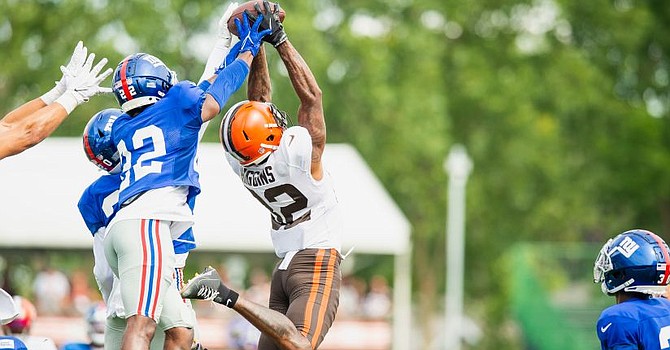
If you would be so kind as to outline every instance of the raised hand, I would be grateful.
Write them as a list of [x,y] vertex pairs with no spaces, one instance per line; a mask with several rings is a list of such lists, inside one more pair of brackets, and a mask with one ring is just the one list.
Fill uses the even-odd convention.
[[[87,56],[87,48],[84,46],[82,41],[79,41],[76,46],[72,55],[69,61],[66,66],[69,70],[73,70],[77,67],[81,67],[84,63]],[[56,86],[42,96],[41,97],[45,104],[51,104],[66,91],[65,76],[64,74],[60,80],[55,82]]]
[[102,69],[107,63],[107,58],[102,58],[94,67],[95,54],[91,53],[83,63],[78,61],[70,67],[65,66],[61,66],[66,89],[65,93],[55,101],[59,103],[70,113],[75,107],[87,101],[93,96],[100,93],[107,93],[112,92],[112,89],[107,87],[101,87],[100,83],[112,73],[112,69],[108,68],[104,72],[100,73]]
[[287,40],[287,36],[284,30],[282,22],[280,21],[279,14],[280,6],[276,2],[272,10],[269,1],[265,0],[263,2],[263,11],[256,3],[255,8],[259,14],[263,14],[263,18],[260,29],[270,29],[271,33],[263,38],[263,41],[265,41],[276,47]]
[[263,20],[263,14],[259,14],[257,19],[250,27],[248,16],[245,11],[243,14],[243,20],[241,24],[239,19],[235,18],[235,22],[240,39],[241,45],[239,53],[250,51],[255,57],[262,44],[262,38],[271,33],[270,28],[259,31],[260,24]]

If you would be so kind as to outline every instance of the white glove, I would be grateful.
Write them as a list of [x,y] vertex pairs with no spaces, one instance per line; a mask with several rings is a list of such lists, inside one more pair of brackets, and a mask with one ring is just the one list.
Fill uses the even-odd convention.
[[232,35],[228,28],[228,22],[234,10],[239,6],[238,2],[231,2],[226,9],[223,14],[218,23],[218,33],[219,39],[226,49],[231,46]]
[[232,13],[239,5],[236,1],[229,4],[218,22],[217,39],[207,60],[205,68],[199,81],[199,83],[210,78],[213,75],[224,60],[228,53],[231,46],[239,40],[237,36],[233,36],[228,29],[227,23]]
[[[70,70],[72,70],[83,65],[87,55],[87,48],[84,46],[82,41],[79,41],[76,46],[70,60],[66,66]],[[40,97],[47,106],[52,103],[66,91],[65,80],[64,75],[60,80],[55,82],[56,86],[46,93]]]
[[91,53],[86,60],[83,65],[73,67],[73,69],[63,66],[61,68],[65,82],[66,92],[55,101],[61,104],[69,114],[74,108],[83,103],[88,101],[92,96],[102,93],[110,93],[113,89],[106,87],[99,87],[100,83],[112,73],[112,69],[108,68],[103,73],[99,73],[107,63],[108,59],[102,58],[96,65],[92,67],[95,58],[95,54]]

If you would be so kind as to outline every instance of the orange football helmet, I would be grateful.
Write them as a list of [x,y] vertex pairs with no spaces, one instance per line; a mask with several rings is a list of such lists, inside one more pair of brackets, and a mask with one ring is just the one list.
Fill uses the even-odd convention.
[[226,151],[244,166],[260,163],[278,148],[283,132],[287,125],[286,114],[275,107],[272,103],[266,102],[248,101],[244,100],[236,104],[229,109],[223,117],[220,129],[220,139]]

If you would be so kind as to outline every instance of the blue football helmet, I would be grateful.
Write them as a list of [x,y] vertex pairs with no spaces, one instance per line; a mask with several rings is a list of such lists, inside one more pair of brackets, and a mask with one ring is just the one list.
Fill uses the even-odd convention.
[[137,108],[153,104],[165,96],[167,92],[177,81],[176,73],[168,68],[161,60],[154,56],[144,53],[137,53],[127,57],[120,62],[114,72],[112,82],[112,88],[122,110],[127,114]]
[[611,295],[621,291],[642,293],[656,296],[664,294],[669,281],[670,273],[670,258],[668,245],[658,235],[646,230],[636,229],[624,232],[609,240],[602,248],[595,262],[594,269],[594,283],[600,283],[603,293]]
[[120,172],[120,156],[111,136],[112,126],[115,120],[124,113],[120,109],[110,108],[101,111],[97,113],[90,119],[85,128],[83,134],[83,143],[85,154],[90,161],[101,169],[113,174]]

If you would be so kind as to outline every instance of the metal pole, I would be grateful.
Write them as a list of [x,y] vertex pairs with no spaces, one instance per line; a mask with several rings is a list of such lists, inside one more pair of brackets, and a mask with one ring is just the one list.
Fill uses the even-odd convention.
[[449,177],[448,187],[447,230],[446,250],[447,258],[447,268],[445,302],[445,330],[446,350],[461,350],[463,307],[464,254],[465,201],[465,186],[473,165],[464,147],[457,144],[452,147],[444,164],[444,168]]
[[395,281],[393,289],[393,298],[394,302],[393,309],[393,339],[392,350],[408,350],[412,349],[411,337],[412,325],[411,300],[411,254],[412,248],[410,243],[402,254],[396,254],[394,259],[395,261]]

